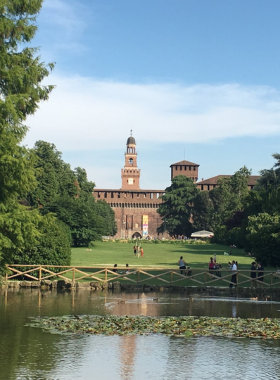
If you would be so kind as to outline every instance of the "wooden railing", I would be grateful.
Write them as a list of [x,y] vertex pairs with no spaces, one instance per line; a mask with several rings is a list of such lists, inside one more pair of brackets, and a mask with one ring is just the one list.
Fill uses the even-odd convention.
[[[130,267],[128,272],[126,272],[127,268],[123,267],[118,267],[116,273],[113,267],[87,266],[65,266],[43,265],[28,265],[12,264],[6,266],[6,280],[14,280],[12,279],[37,281],[48,280],[56,280],[61,279],[74,283],[80,281],[87,281],[110,282],[119,281],[123,283],[161,285],[196,286],[216,286],[220,287],[229,286],[231,282],[232,274],[232,270],[214,270],[210,274],[208,269],[202,268],[188,269],[184,271],[168,267]],[[237,287],[279,287],[280,283],[280,274],[274,271],[265,271],[263,281],[259,281],[257,277],[253,282],[249,270],[238,270],[237,275]]]

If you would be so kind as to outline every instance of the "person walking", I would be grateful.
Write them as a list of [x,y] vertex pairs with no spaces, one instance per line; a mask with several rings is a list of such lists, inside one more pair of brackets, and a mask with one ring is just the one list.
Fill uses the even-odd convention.
[[134,255],[136,258],[137,250],[137,246],[134,246],[133,249]]
[[237,268],[236,263],[233,259],[232,264],[232,271],[231,282],[229,286],[231,289],[234,285],[236,289],[237,285]]
[[254,287],[255,289],[256,285],[256,274],[257,276],[256,269],[256,262],[252,262],[251,267],[251,271],[250,275],[251,279],[251,287]]
[[143,258],[144,252],[143,248],[142,246],[140,250],[141,256],[141,258]]

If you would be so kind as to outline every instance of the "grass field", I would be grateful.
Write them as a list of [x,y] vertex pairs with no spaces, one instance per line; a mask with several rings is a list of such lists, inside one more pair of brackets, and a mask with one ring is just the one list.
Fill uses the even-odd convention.
[[[214,244],[185,244],[181,242],[174,244],[160,243],[162,244],[147,243],[143,244],[144,254],[143,258],[138,258],[134,256],[133,248],[134,244],[130,242],[126,243],[116,242],[96,242],[94,246],[90,249],[84,248],[76,248],[72,249],[72,256],[71,265],[78,266],[106,267],[112,270],[113,265],[117,264],[120,273],[125,275],[125,265],[128,264],[132,273],[134,269],[144,270],[144,272],[130,277],[134,280],[138,279],[142,283],[146,281],[150,284],[157,285],[163,285],[162,281],[155,277],[151,279],[147,273],[153,276],[161,276],[166,282],[170,282],[172,276],[172,282],[179,286],[190,286],[202,284],[210,284],[210,286],[228,286],[231,276],[231,272],[228,267],[228,262],[233,260],[238,261],[239,277],[239,282],[243,281],[242,286],[250,286],[250,269],[253,258],[245,256],[243,250],[226,246]],[[208,264],[210,260],[216,253],[217,263],[222,264],[222,268],[223,279],[216,277],[212,278],[204,273],[208,273]],[[192,270],[193,278],[187,276],[183,279],[174,274],[179,273],[178,262],[181,255]],[[84,272],[89,273],[98,273],[99,269],[85,269]],[[171,268],[176,270],[172,275],[163,268]],[[224,252],[233,252],[230,256],[224,255]],[[126,282],[127,278],[120,278],[120,282]],[[114,274],[108,274],[110,279],[114,279]],[[100,277],[104,279],[104,272]],[[246,279],[242,275],[248,276]],[[266,277],[269,282],[269,276]],[[89,277],[86,281],[90,281]]]
[[[124,267],[127,262],[130,267],[173,267],[178,269],[178,261],[181,255],[191,268],[207,268],[211,257],[216,253],[218,263],[221,263],[223,267],[227,266],[228,261],[237,260],[239,269],[248,269],[253,259],[245,256],[243,250],[236,248],[230,248],[226,246],[214,244],[197,245],[177,244],[143,244],[144,254],[144,258],[135,258],[133,251],[133,243],[107,242],[96,242],[94,246],[89,250],[85,248],[73,248],[71,264],[75,266],[97,266],[95,265],[107,266],[117,264]],[[232,256],[225,256],[223,252],[228,252],[232,251]]]

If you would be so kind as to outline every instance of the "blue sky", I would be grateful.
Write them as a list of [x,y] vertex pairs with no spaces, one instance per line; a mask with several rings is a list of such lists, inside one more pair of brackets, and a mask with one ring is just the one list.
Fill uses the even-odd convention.
[[63,154],[63,159],[74,168],[80,166],[86,169],[89,179],[95,182],[97,188],[120,188],[126,140],[132,130],[137,143],[138,165],[141,170],[140,185],[142,189],[163,189],[170,185],[170,164],[185,159],[199,164],[199,179],[221,174],[231,174],[245,165],[256,175],[261,169],[273,167],[272,153],[280,152],[280,51],[279,46],[280,24],[280,0],[175,0],[45,0],[40,14],[37,20],[38,32],[31,45],[41,47],[41,58],[46,62],[56,62],[55,70],[44,82],[57,85],[48,102],[42,103],[37,113],[28,119],[29,132],[24,143],[31,148],[38,139],[54,143]]

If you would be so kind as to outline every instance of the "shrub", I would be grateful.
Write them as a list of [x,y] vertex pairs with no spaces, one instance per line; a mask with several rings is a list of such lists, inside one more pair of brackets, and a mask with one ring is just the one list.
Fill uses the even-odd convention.
[[37,244],[30,249],[22,252],[19,252],[13,256],[13,263],[18,264],[64,265],[70,265],[71,255],[71,237],[69,228],[62,222],[58,220],[50,214],[43,217],[38,227],[40,234],[37,240]]

